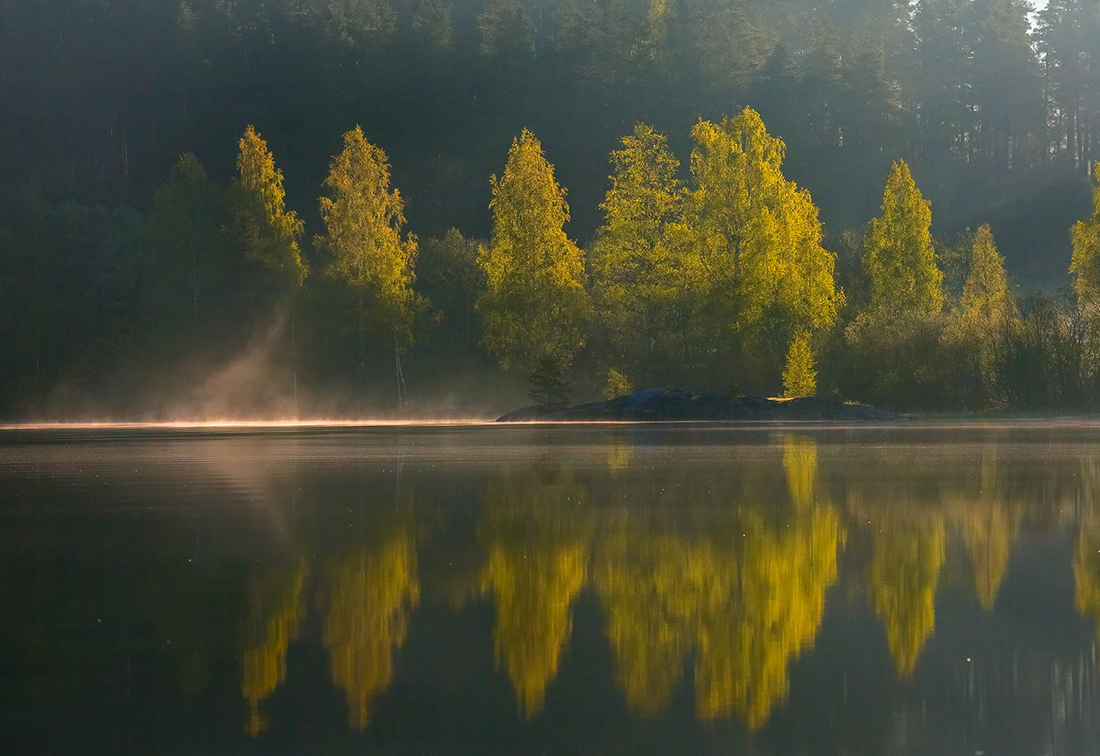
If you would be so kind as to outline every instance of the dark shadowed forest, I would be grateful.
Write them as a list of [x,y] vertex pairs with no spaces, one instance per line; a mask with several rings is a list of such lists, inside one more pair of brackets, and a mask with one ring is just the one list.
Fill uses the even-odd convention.
[[905,410],[1082,411],[1100,404],[1100,194],[1094,199],[1094,162],[1100,159],[1100,5],[1093,0],[1052,0],[1039,12],[1022,0],[332,0],[4,0],[0,13],[0,417],[61,419],[477,413],[523,404],[527,390],[547,406],[665,384],[732,394],[830,395]]

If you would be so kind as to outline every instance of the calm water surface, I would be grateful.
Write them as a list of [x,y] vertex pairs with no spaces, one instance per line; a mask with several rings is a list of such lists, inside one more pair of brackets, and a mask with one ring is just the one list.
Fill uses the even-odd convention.
[[632,754],[1100,754],[1100,425],[1065,424],[760,429],[672,426],[397,428],[244,432],[0,432],[0,753],[139,753]]

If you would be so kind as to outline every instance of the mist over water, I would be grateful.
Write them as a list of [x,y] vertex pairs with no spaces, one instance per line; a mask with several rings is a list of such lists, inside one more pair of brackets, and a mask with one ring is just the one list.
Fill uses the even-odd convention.
[[606,753],[787,753],[1084,753],[1096,748],[1100,546],[1095,497],[1100,488],[1096,424],[1067,422],[839,427],[598,426],[3,430],[0,434],[0,733],[5,752],[171,752]]

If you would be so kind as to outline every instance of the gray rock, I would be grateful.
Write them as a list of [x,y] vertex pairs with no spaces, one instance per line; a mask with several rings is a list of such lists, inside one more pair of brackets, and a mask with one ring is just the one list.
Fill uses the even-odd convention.
[[905,419],[903,415],[867,406],[847,403],[834,399],[811,397],[788,400],[778,400],[757,396],[746,396],[730,400],[712,392],[697,395],[682,389],[651,388],[607,401],[582,404],[564,410],[549,412],[534,406],[522,408],[501,416],[496,422],[586,422],[609,421],[631,422],[658,421],[809,421],[894,422]]

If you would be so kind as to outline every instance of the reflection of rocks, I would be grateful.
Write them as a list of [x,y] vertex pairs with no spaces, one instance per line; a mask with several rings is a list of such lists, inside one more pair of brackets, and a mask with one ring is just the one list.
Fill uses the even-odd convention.
[[537,407],[529,407],[514,411],[498,418],[498,422],[555,421],[808,421],[834,420],[839,421],[888,422],[904,419],[901,415],[867,406],[845,403],[838,400],[816,397],[782,400],[751,396],[729,400],[716,393],[694,394],[686,390],[653,388],[607,401],[580,405],[564,410],[548,413]]

